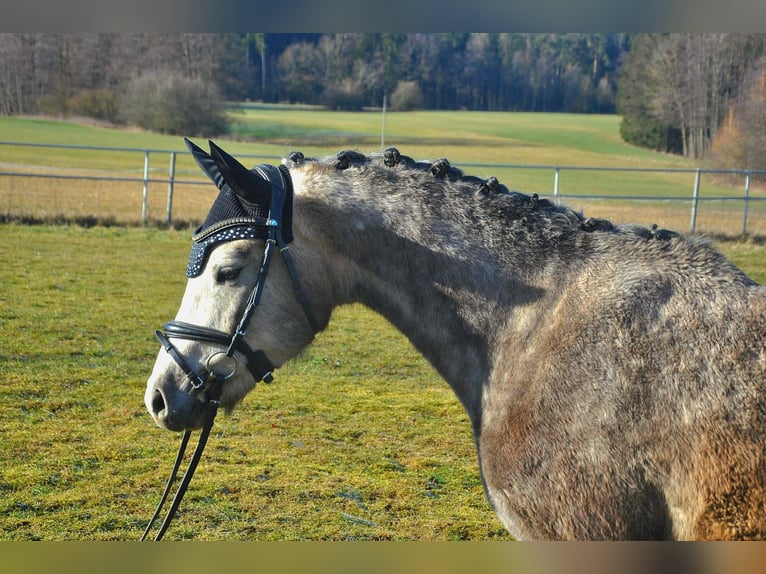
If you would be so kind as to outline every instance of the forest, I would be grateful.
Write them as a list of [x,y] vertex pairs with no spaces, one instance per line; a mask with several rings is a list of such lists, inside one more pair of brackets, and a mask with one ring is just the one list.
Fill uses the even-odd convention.
[[197,34],[68,34],[0,33],[0,114],[23,115],[85,116],[114,123],[124,122],[167,133],[223,133],[226,129],[224,109],[228,102],[300,103],[350,110],[386,107],[395,110],[425,109],[594,113],[619,113],[622,117],[621,135],[629,143],[696,158],[719,157],[732,167],[765,167],[757,149],[763,149],[766,108],[764,34],[683,33],[663,34],[591,33],[551,34],[492,33],[374,33],[298,34],[260,33]]

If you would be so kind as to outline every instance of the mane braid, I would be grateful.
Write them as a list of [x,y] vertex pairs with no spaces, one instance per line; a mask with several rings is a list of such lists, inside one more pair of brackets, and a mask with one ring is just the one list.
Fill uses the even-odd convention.
[[570,208],[539,197],[537,193],[529,195],[522,192],[510,189],[493,176],[484,179],[476,176],[466,175],[462,170],[451,165],[447,158],[440,158],[435,161],[416,160],[409,156],[401,154],[397,147],[388,147],[383,151],[366,154],[353,150],[341,150],[334,155],[323,158],[309,157],[298,151],[290,152],[284,162],[288,167],[302,165],[308,163],[315,163],[341,170],[370,167],[384,169],[396,168],[429,174],[436,180],[441,180],[465,185],[469,189],[491,201],[500,199],[499,203],[503,203],[508,207],[495,210],[509,216],[511,211],[518,217],[519,213],[523,212],[529,215],[539,214],[561,225],[579,229],[587,233],[598,232],[617,232],[633,234],[646,239],[670,240],[681,235],[672,231],[661,229],[655,224],[650,229],[637,225],[616,225],[607,219],[586,217]]

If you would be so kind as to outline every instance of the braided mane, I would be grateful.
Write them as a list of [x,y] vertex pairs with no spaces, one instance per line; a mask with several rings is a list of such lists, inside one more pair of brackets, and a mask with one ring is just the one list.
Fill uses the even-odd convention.
[[587,217],[565,206],[540,197],[535,193],[530,195],[510,189],[493,176],[484,179],[476,176],[465,175],[463,170],[451,165],[447,158],[440,158],[434,161],[420,161],[403,154],[395,147],[388,147],[384,151],[366,154],[353,150],[341,150],[334,155],[323,158],[307,157],[301,152],[295,151],[290,152],[284,163],[289,167],[313,163],[332,167],[338,170],[363,167],[394,168],[409,170],[430,174],[434,179],[457,183],[487,199],[504,198],[506,206],[516,212],[547,212],[570,227],[576,227],[586,232],[603,231],[618,231],[634,234],[647,239],[668,239],[679,236],[675,232],[659,228],[655,223],[650,229],[637,225],[616,225],[606,219]]

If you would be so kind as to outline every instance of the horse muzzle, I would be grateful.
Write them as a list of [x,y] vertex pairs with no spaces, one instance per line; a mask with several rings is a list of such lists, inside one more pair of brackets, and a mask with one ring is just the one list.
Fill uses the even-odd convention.
[[165,429],[178,432],[186,430],[192,430],[201,428],[207,406],[202,395],[187,392],[177,386],[177,379],[172,376],[172,370],[169,374],[156,379],[150,379],[145,396],[145,404],[157,425]]
[[[170,321],[155,333],[166,354],[184,374],[179,379],[177,369],[166,367],[150,379],[145,400],[148,409],[159,426],[175,431],[201,428],[204,412],[208,406],[207,391],[213,382],[220,384],[233,377],[239,369],[237,354],[243,356],[247,369],[255,381],[272,382],[272,372],[275,368],[262,351],[251,349],[243,339],[244,332],[238,332],[238,336],[231,336],[224,332],[213,329],[179,321]],[[183,339],[198,343],[218,345],[228,350],[211,352],[200,363],[187,359],[182,351],[171,342],[171,338]]]

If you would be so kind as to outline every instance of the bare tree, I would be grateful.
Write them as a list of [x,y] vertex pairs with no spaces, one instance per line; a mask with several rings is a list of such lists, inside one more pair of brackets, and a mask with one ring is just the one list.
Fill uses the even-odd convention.
[[730,107],[727,115],[712,146],[712,156],[715,163],[724,168],[751,169],[766,169],[766,157],[763,152],[766,147],[766,57],[762,57],[746,75],[736,103]]
[[26,35],[16,34],[0,34],[0,112],[6,115],[29,113],[28,104],[30,97],[28,92],[32,85],[29,79],[30,67],[22,65],[25,58],[24,47]]
[[742,95],[739,100],[739,123],[741,127],[742,141],[742,153],[743,163],[740,167],[751,169],[766,169],[766,157],[763,152],[766,147],[766,57],[760,59],[746,78]]
[[654,117],[669,125],[680,129],[684,156],[703,158],[709,152],[711,144],[726,116],[728,108],[734,100],[745,73],[752,61],[749,47],[753,39],[737,35],[725,34],[678,34],[652,35],[653,49],[651,59],[648,65],[650,84],[647,89],[650,110]]

